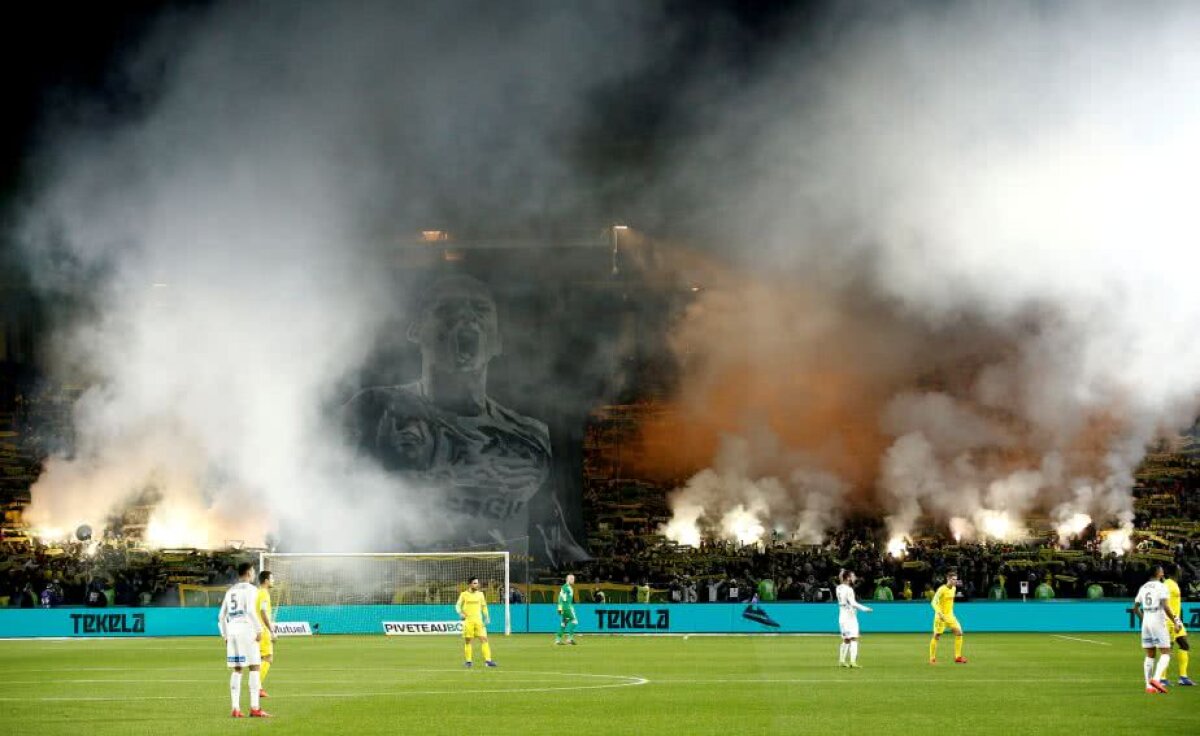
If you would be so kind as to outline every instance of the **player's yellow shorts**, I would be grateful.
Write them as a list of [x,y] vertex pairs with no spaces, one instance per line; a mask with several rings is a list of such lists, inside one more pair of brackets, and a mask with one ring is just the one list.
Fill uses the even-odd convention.
[[485,625],[482,620],[473,620],[469,619],[464,621],[463,626],[463,638],[487,637],[487,633]]
[[1167,626],[1168,636],[1171,641],[1188,635],[1185,626],[1176,627],[1172,619],[1168,616],[1167,621]]
[[961,631],[962,628],[956,617],[951,615],[940,617],[935,616],[933,627],[933,633],[938,636],[948,629],[952,630],[956,628]]
[[273,642],[271,639],[270,635],[264,632],[262,638],[259,642],[260,655],[264,658],[273,655]]

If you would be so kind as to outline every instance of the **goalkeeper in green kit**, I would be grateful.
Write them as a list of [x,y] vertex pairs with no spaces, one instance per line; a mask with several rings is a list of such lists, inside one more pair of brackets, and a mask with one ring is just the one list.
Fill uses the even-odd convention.
[[559,629],[555,639],[555,644],[560,646],[564,643],[563,638],[565,632],[567,644],[576,645],[575,632],[578,624],[578,620],[574,608],[574,588],[575,578],[574,574],[569,574],[559,592],[557,600],[557,611],[560,618]]

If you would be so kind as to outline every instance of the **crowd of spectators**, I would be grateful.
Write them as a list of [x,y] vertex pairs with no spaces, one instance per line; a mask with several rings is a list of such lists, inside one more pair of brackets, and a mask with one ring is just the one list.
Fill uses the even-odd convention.
[[658,591],[657,599],[678,602],[728,602],[758,599],[804,601],[830,600],[840,569],[853,569],[858,575],[860,597],[887,600],[910,600],[930,597],[949,569],[958,570],[962,592],[966,597],[1022,598],[1021,583],[1025,583],[1028,597],[1128,597],[1139,588],[1153,564],[1184,564],[1193,595],[1200,595],[1200,541],[1183,542],[1173,550],[1137,548],[1128,554],[1103,553],[1096,539],[1061,550],[1056,543],[956,543],[951,539],[926,538],[911,540],[904,552],[895,556],[887,550],[886,540],[866,528],[835,531],[825,544],[797,546],[780,542],[741,546],[729,542],[707,541],[698,548],[679,547],[650,535],[634,537],[629,547],[614,555],[586,563],[579,574],[581,580],[609,581],[634,588],[645,586]]
[[[1093,528],[1064,550],[1051,532],[1020,543],[981,542],[961,543],[932,532],[913,536],[901,554],[888,551],[888,534],[879,519],[861,519],[831,532],[821,544],[805,545],[773,537],[749,546],[709,539],[695,549],[670,543],[658,531],[669,514],[665,488],[645,481],[588,480],[585,484],[585,510],[593,559],[572,568],[579,581],[625,591],[621,599],[683,602],[829,601],[840,569],[853,569],[858,574],[861,599],[916,600],[930,597],[949,569],[957,569],[964,595],[971,598],[1070,597],[1128,597],[1143,583],[1151,565],[1183,566],[1185,595],[1200,598],[1200,467],[1196,453],[1172,452],[1148,459],[1135,492],[1135,547],[1122,554],[1105,553]],[[80,541],[51,544],[34,538],[17,539],[0,529],[0,605],[27,607],[45,606],[180,605],[180,586],[215,587],[233,582],[239,551],[147,550],[132,542]],[[7,442],[1,460],[9,480],[20,478],[27,453],[38,458],[69,449],[69,408],[74,398],[66,389],[29,398],[20,392],[8,397],[7,424],[20,443]],[[565,571],[544,571],[550,579]]]
[[15,542],[7,539],[0,560],[0,606],[23,607],[89,606],[93,607],[151,605],[177,606],[181,604],[180,586],[208,587],[232,584],[240,556],[238,551],[172,550],[146,550],[128,543],[65,542],[48,544],[38,540]]
[[676,545],[658,533],[668,516],[664,491],[642,481],[592,483],[589,500],[601,511],[594,514],[590,538],[596,557],[577,571],[580,580],[608,581],[629,588],[632,597],[639,588],[653,590],[657,599],[682,602],[739,601],[768,597],[779,600],[814,601],[830,599],[840,569],[852,569],[858,574],[860,598],[908,600],[931,596],[948,569],[957,569],[965,596],[1010,599],[1027,597],[1128,597],[1145,581],[1151,565],[1182,566],[1185,572],[1185,592],[1200,598],[1200,464],[1192,455],[1177,452],[1148,459],[1135,492],[1135,530],[1130,550],[1106,553],[1094,527],[1063,549],[1048,522],[1024,542],[959,542],[933,531],[909,539],[902,554],[889,553],[887,533],[880,520],[863,519],[830,533],[821,545],[797,545],[774,537],[750,546],[706,538],[698,549]]

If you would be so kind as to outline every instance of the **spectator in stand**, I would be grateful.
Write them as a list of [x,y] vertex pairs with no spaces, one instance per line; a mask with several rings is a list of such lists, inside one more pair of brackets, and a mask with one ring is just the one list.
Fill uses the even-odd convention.
[[988,598],[992,600],[1002,600],[1007,599],[1007,593],[1004,584],[1005,580],[1004,576],[998,576],[996,580],[988,591]]
[[1041,600],[1048,600],[1056,598],[1049,576],[1034,589],[1034,598]]
[[731,578],[726,586],[726,601],[732,603],[740,602],[741,589],[736,578]]
[[764,602],[774,602],[777,598],[774,580],[768,578],[759,581],[757,588],[757,595],[759,599]]
[[717,580],[711,579],[706,583],[707,595],[706,602],[718,602],[722,599],[720,597],[721,589],[721,583]]

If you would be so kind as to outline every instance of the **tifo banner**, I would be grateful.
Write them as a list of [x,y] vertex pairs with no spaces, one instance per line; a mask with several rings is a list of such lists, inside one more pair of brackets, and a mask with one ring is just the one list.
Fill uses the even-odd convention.
[[[681,604],[577,605],[580,632],[596,634],[781,633],[837,633],[838,608],[833,604],[793,603],[758,604]],[[217,636],[217,608],[129,608],[100,610],[99,609],[0,609],[0,638],[136,637],[151,636]],[[1056,633],[1087,632],[1136,632],[1140,626],[1129,601],[982,601],[958,604],[954,611],[967,632],[1033,632]],[[289,606],[286,611],[289,621],[276,623],[280,635],[356,634],[421,635],[456,635],[463,631],[451,605],[350,605],[346,606]],[[862,634],[928,632],[932,623],[932,611],[926,602],[868,602],[874,612],[858,614]],[[560,619],[553,603],[511,607],[514,633],[549,633],[557,631]],[[1200,629],[1200,605],[1184,603],[1184,623],[1195,630]]]
[[443,635],[448,634],[461,635],[463,631],[463,621],[448,621],[432,622],[426,621],[424,622],[383,622],[383,628],[385,635]]

